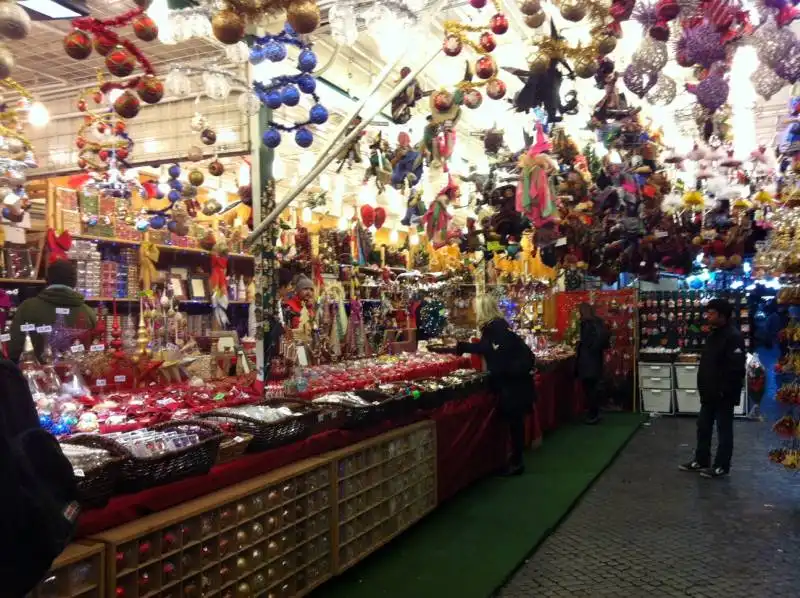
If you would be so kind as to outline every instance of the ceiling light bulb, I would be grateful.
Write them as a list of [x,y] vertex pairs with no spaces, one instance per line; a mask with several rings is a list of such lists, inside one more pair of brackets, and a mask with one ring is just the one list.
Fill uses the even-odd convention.
[[28,116],[28,122],[35,127],[42,127],[48,124],[50,120],[49,112],[45,106],[45,105],[40,102],[34,102],[30,108]]
[[397,230],[396,229],[392,229],[390,233],[389,238],[390,243],[396,245],[399,241],[399,234]]
[[419,244],[420,238],[419,240],[419,236],[415,231],[410,237],[409,241],[411,246],[415,246]]
[[313,220],[313,216],[312,211],[310,207],[307,206],[303,208],[301,217],[303,222],[306,223],[311,223]]
[[338,221],[338,227],[340,231],[346,231],[348,227],[348,220],[345,216],[341,216]]

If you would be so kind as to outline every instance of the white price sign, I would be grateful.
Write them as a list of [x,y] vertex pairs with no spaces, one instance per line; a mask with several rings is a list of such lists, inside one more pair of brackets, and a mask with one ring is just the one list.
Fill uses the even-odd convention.
[[20,328],[21,332],[26,333],[33,332],[36,330],[36,326],[33,324],[24,324],[20,326]]
[[114,382],[117,383],[122,383],[126,382],[126,376],[124,375],[118,375],[114,377]]
[[49,333],[53,332],[52,331],[52,326],[48,325],[44,325],[36,328],[36,332],[40,334]]
[[108,384],[107,383],[106,379],[102,378],[101,379],[97,379],[95,385],[98,387],[104,387]]
[[73,354],[76,354],[85,352],[85,348],[82,344],[78,344],[76,345],[72,345],[70,349]]
[[105,349],[105,345],[103,344],[94,344],[90,346],[90,352],[103,352]]
[[61,307],[57,307],[55,311],[56,315],[69,315],[71,310],[68,308]]

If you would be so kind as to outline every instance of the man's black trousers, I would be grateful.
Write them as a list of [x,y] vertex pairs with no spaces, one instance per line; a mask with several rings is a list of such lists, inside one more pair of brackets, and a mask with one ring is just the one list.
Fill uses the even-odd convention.
[[718,438],[718,447],[713,466],[729,471],[731,463],[733,448],[733,425],[734,405],[727,401],[718,400],[709,402],[702,402],[697,422],[697,440],[695,460],[699,464],[704,467],[711,465],[711,444],[714,424],[716,423]]

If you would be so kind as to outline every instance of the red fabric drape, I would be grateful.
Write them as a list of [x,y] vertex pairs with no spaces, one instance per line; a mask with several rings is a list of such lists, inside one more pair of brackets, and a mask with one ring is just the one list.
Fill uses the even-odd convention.
[[224,293],[227,293],[227,277],[226,275],[228,262],[228,258],[216,255],[211,255],[211,274],[210,281],[211,291],[213,292],[218,290]]

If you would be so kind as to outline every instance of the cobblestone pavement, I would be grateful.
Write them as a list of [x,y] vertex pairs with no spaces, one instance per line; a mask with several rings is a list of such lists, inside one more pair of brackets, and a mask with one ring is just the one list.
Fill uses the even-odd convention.
[[777,444],[769,422],[738,421],[735,425],[735,448],[732,474],[728,479],[709,480],[677,470],[677,465],[690,459],[694,440],[694,419],[663,417],[642,428],[552,536],[547,539],[498,594],[498,598],[570,597],[613,597],[650,598],[682,596],[713,598],[779,598],[800,596],[800,477],[768,462],[766,455],[769,446]]

